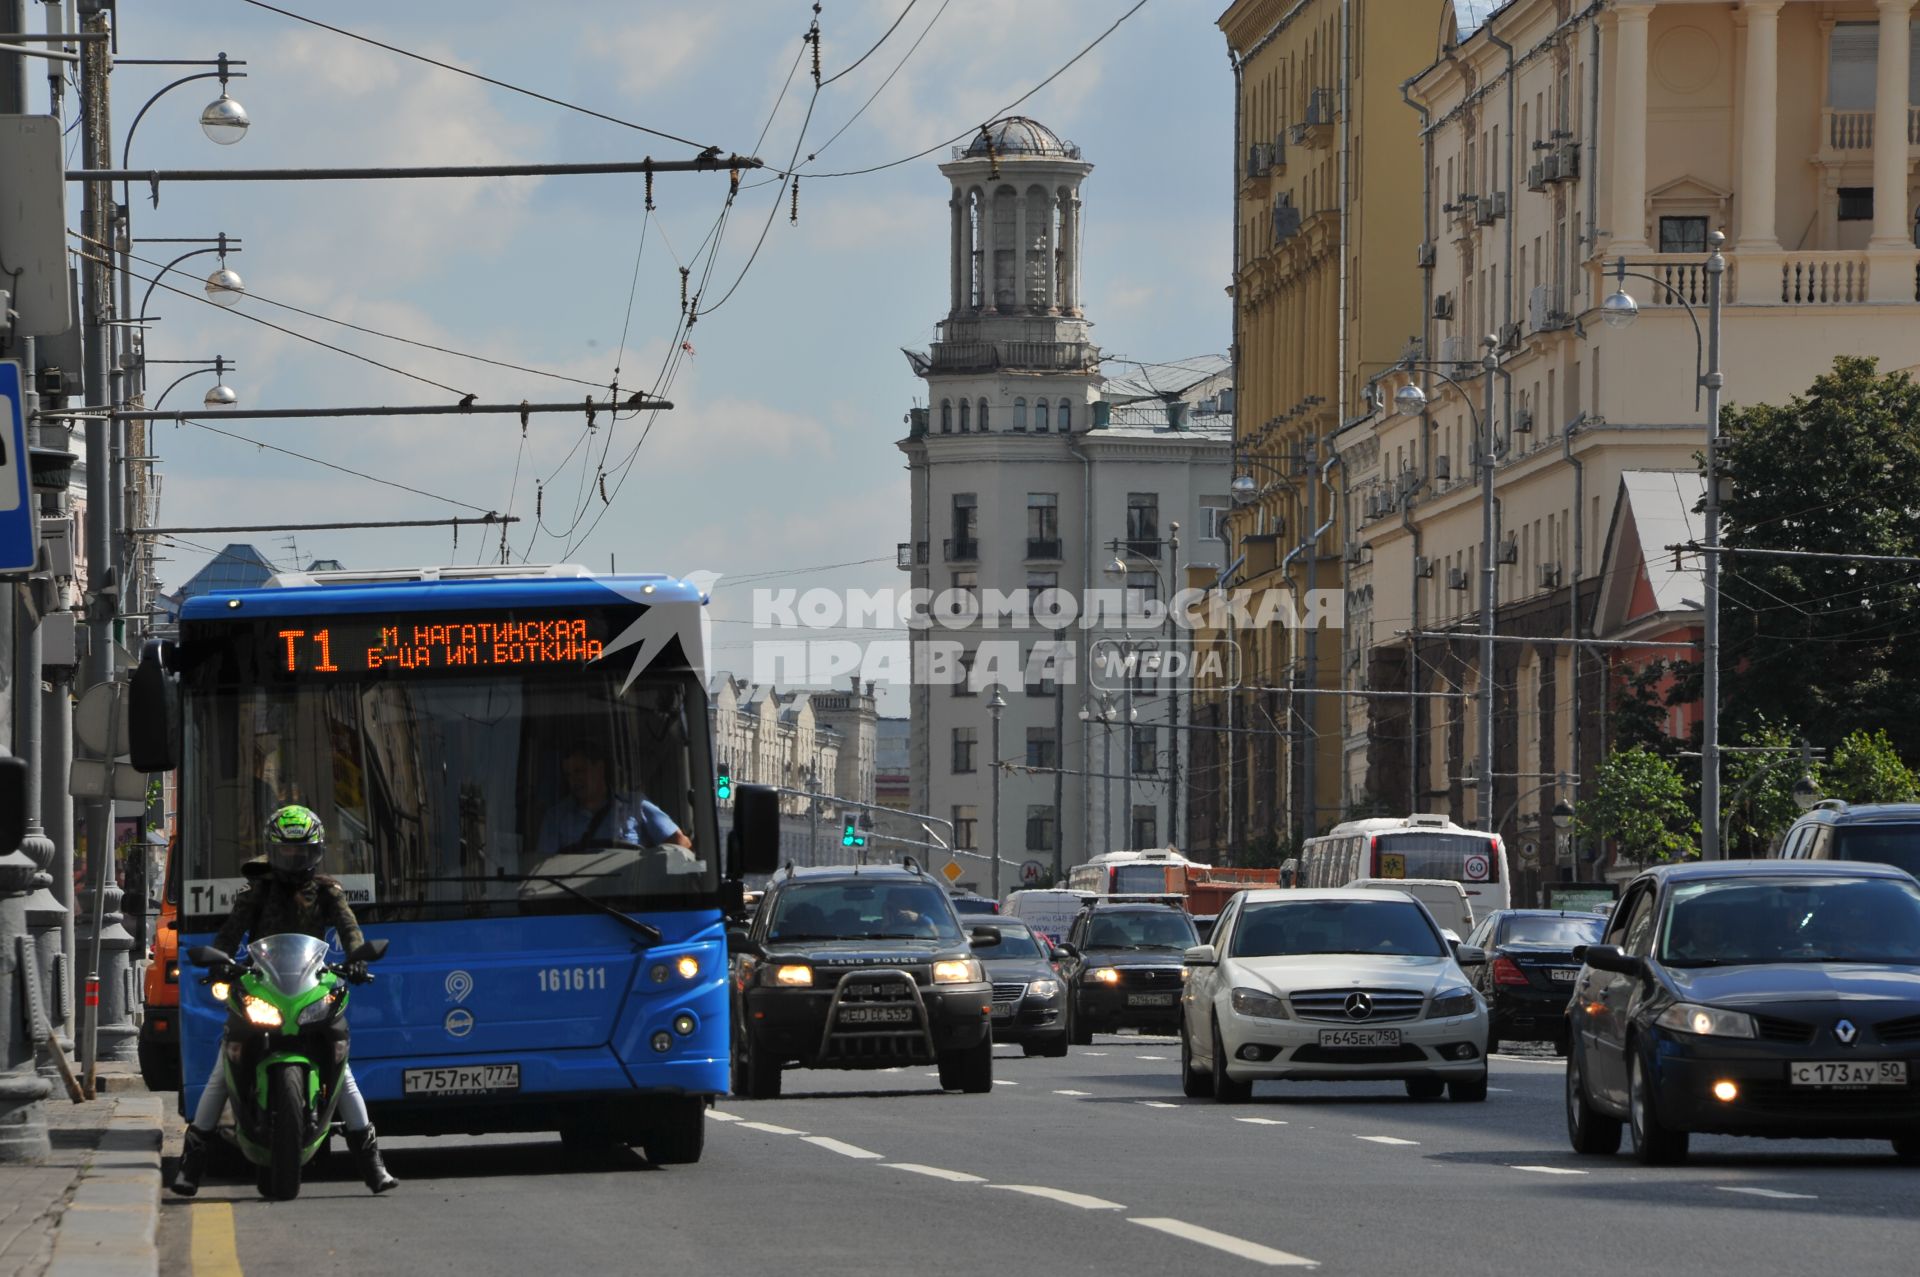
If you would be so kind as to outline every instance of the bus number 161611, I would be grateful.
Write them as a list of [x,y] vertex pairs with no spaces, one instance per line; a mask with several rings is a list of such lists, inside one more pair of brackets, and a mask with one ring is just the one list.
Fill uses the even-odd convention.
[[606,968],[602,967],[585,968],[584,967],[541,969],[538,973],[540,989],[543,993],[552,993],[576,991],[603,990],[607,988]]

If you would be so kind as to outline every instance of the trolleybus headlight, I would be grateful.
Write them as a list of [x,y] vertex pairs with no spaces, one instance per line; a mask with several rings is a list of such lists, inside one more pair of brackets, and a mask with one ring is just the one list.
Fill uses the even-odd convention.
[[249,996],[242,1000],[247,1019],[256,1026],[267,1028],[277,1028],[283,1024],[283,1015],[279,1009],[265,1000]]
[[214,999],[219,1003],[223,1004],[227,1002],[230,994],[230,985],[224,981],[210,983],[209,989]]
[[937,960],[932,966],[932,979],[934,984],[979,982],[984,979],[979,962],[973,959]]
[[651,1044],[656,1052],[664,1053],[670,1050],[672,1045],[672,1038],[665,1030],[656,1032],[652,1037]]
[[675,963],[675,967],[678,973],[683,979],[692,980],[698,976],[700,969],[700,964],[698,958],[690,953],[679,957]]
[[666,963],[656,963],[649,969],[649,979],[656,984],[663,984],[669,979],[670,973]]
[[811,986],[813,979],[812,967],[804,964],[790,964],[778,967],[775,973],[775,982],[780,985],[789,986]]
[[672,1022],[673,1031],[683,1037],[692,1035],[697,1027],[697,1023],[693,1015],[685,1011],[675,1016]]

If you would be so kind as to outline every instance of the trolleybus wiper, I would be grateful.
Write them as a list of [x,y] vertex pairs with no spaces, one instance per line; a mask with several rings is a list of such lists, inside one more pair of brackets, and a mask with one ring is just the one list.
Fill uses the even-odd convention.
[[649,946],[660,944],[664,937],[658,929],[649,924],[631,917],[604,901],[595,898],[575,888],[559,876],[542,874],[502,874],[491,875],[445,876],[410,880],[415,881],[460,882],[540,882],[552,885],[614,919],[643,938]]

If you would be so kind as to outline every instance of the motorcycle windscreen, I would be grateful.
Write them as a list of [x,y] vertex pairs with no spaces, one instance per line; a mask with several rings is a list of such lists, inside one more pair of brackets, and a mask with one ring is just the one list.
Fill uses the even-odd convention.
[[253,941],[248,948],[256,966],[283,995],[297,996],[315,987],[329,951],[326,941],[299,933],[284,933]]

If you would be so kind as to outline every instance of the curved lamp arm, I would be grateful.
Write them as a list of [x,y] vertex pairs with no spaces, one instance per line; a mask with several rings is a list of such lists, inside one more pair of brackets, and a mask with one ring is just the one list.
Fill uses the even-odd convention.
[[219,246],[194,249],[180,255],[161,268],[149,283],[138,308],[139,313],[134,323],[147,319],[147,306],[153,292],[165,275],[180,263],[194,256],[215,253],[219,254],[223,260],[228,253],[241,251],[237,246],[227,243],[223,234]]
[[1648,282],[1664,290],[1673,302],[1684,309],[1693,328],[1696,339],[1696,411],[1700,406],[1700,392],[1705,383],[1704,362],[1704,338],[1696,312],[1690,302],[1668,282],[1643,272],[1627,270],[1625,257],[1617,257],[1613,273],[1616,284],[1616,291],[1623,291],[1621,285],[1625,278],[1634,278]]

